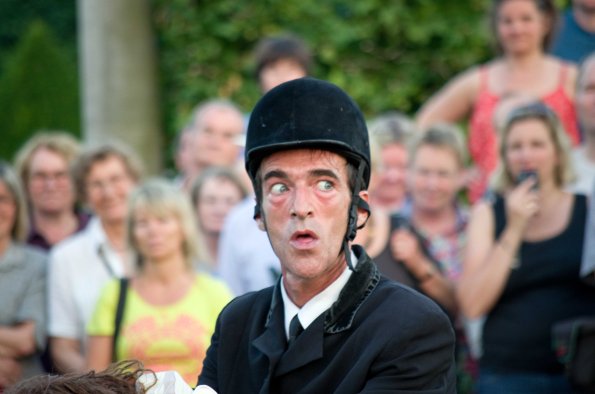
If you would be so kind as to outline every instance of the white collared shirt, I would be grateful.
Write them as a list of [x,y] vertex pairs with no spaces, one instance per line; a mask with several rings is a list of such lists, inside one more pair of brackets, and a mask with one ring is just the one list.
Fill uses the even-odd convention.
[[[288,296],[282,280],[281,281],[281,293],[284,306],[284,324],[286,336],[289,339],[289,326],[291,321],[296,314],[304,330],[317,318],[334,304],[338,300],[340,293],[350,278],[352,271],[345,265],[344,269],[339,277],[321,292],[308,301],[301,309],[292,302]],[[354,268],[357,264],[357,258],[351,251],[351,257]]]

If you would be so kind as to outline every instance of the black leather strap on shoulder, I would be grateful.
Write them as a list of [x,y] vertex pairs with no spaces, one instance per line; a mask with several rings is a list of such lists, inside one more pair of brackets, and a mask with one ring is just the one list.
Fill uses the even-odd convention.
[[112,362],[117,361],[116,354],[116,349],[118,338],[120,333],[121,325],[123,319],[123,315],[126,301],[127,289],[129,281],[128,278],[120,278],[120,288],[117,307],[116,311],[114,327],[114,332],[112,346]]

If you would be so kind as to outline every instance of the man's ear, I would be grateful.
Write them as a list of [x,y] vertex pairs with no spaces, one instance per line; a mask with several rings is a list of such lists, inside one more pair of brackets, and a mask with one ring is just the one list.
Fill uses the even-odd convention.
[[258,228],[262,231],[266,232],[266,225],[261,212],[260,214],[255,215],[254,220],[256,221]]
[[[357,227],[364,226],[368,219],[370,215],[370,212],[369,212],[364,209],[358,206],[357,210],[358,214]],[[369,203],[369,194],[367,190],[363,190],[365,191],[360,191],[359,195],[360,199],[366,202],[367,203]]]

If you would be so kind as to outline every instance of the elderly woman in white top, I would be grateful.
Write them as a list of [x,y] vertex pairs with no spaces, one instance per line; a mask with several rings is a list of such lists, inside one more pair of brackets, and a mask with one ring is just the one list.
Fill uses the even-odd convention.
[[112,278],[121,277],[127,274],[126,262],[129,254],[125,239],[125,223],[127,212],[127,198],[142,174],[139,159],[128,149],[122,145],[108,144],[88,150],[83,153],[77,162],[74,171],[74,178],[79,192],[83,200],[95,215],[84,231],[62,242],[53,248],[49,258],[48,287],[49,322],[48,327],[52,358],[56,367],[63,372],[84,370],[85,340],[85,326],[92,314],[102,286]]

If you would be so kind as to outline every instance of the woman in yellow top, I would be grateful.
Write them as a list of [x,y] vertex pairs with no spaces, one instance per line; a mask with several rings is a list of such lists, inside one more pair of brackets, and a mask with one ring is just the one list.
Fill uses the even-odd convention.
[[[127,231],[128,240],[136,255],[137,273],[131,279],[128,287],[120,333],[117,340],[115,360],[137,359],[143,362],[146,367],[155,371],[177,370],[190,385],[194,385],[202,367],[202,363],[219,312],[232,297],[223,283],[204,273],[197,272],[195,262],[200,259],[204,248],[198,237],[191,206],[187,196],[164,180],[151,180],[139,187],[130,198]],[[120,285],[119,281],[115,280],[105,286],[87,330],[89,336],[87,358],[88,369],[105,370],[112,360],[112,346]]]

